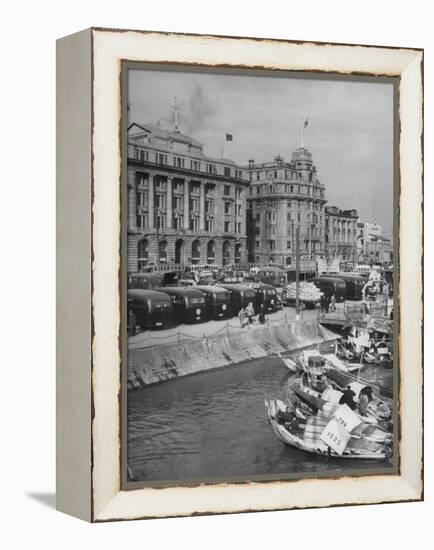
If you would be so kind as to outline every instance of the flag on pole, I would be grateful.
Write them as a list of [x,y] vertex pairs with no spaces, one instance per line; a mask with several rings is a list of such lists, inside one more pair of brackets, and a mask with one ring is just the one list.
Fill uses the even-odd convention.
[[226,139],[227,143],[229,141],[233,141],[233,135],[231,134],[226,133]]
[[304,121],[303,129],[304,128],[306,128],[308,126],[309,118],[306,118]]

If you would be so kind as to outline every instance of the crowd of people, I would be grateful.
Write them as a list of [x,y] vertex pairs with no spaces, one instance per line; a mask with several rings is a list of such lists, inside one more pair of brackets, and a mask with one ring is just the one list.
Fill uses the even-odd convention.
[[334,294],[330,296],[323,294],[321,297],[320,302],[320,306],[321,312],[323,312],[327,313],[336,311],[336,299]]

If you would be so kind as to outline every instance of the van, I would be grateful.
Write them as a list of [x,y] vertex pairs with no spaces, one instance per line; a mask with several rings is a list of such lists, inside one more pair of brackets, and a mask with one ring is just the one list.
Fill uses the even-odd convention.
[[324,294],[329,300],[333,294],[337,303],[345,301],[346,297],[346,283],[343,279],[333,276],[321,276],[309,280],[309,282],[313,282]]
[[256,294],[255,311],[258,311],[261,304],[263,304],[266,312],[271,312],[276,311],[281,308],[281,302],[278,296],[276,288],[271,285],[260,282],[256,282],[252,283],[248,283],[247,285],[254,289]]
[[173,308],[172,301],[169,295],[165,293],[152,290],[136,289],[130,289],[127,293],[128,308],[133,312],[136,317],[138,323],[143,330],[153,328],[166,328],[173,325]]
[[230,300],[232,312],[235,315],[243,308],[247,307],[249,303],[252,303],[255,308],[256,303],[256,299],[257,295],[255,289],[247,285],[239,284],[230,284],[220,283],[217,285],[230,291]]
[[177,323],[194,323],[206,321],[206,311],[205,294],[194,288],[178,287],[163,287],[155,290],[163,292],[169,295],[172,301],[174,313],[174,318]]
[[200,291],[205,295],[206,311],[208,319],[219,319],[232,316],[232,312],[230,298],[230,291],[227,290],[219,286],[207,285],[196,285],[194,288]]
[[341,273],[334,275],[334,278],[338,278],[342,280],[346,283],[346,300],[362,300],[363,296],[363,289],[366,283],[366,281],[364,277],[358,275],[354,275],[347,273]]

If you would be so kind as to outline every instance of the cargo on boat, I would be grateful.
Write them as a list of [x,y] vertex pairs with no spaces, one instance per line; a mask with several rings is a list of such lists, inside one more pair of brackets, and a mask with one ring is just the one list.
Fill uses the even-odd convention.
[[325,403],[315,415],[308,416],[298,415],[288,411],[284,402],[279,400],[265,398],[265,405],[271,426],[278,439],[286,445],[313,454],[339,458],[381,461],[391,459],[393,452],[393,438],[390,433],[375,425],[361,421],[346,405],[335,405],[331,403]]

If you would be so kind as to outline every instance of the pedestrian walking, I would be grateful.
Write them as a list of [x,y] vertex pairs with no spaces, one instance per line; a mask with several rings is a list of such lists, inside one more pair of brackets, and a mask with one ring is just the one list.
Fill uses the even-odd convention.
[[261,324],[265,324],[266,321],[265,316],[265,307],[264,303],[261,303],[259,307],[259,312],[258,319]]
[[331,311],[336,311],[336,299],[334,294],[333,294],[330,299],[330,307]]
[[253,304],[252,302],[249,302],[246,308],[245,313],[247,317],[249,325],[250,324],[252,324],[255,313],[254,309]]
[[326,312],[327,310],[327,296],[324,294],[323,294],[320,299],[320,306],[321,312]]

